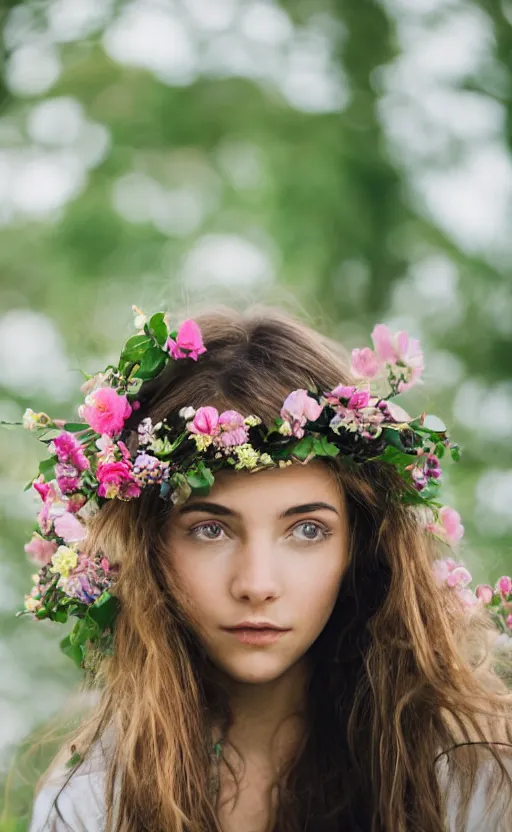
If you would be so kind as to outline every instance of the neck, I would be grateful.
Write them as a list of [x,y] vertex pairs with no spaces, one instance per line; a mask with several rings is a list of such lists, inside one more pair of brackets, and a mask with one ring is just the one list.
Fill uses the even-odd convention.
[[300,739],[304,723],[305,699],[305,692],[308,676],[308,669],[304,659],[293,666],[279,678],[265,683],[255,684],[239,682],[223,674],[222,682],[228,693],[232,719],[227,738],[246,754],[260,757],[269,757],[277,748],[286,755],[297,744]]

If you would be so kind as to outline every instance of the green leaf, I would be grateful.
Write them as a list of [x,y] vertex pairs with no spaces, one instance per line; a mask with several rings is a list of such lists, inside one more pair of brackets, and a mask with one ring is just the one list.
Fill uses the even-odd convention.
[[446,449],[446,446],[442,442],[438,444],[437,443],[435,450],[436,455],[438,459],[442,459],[444,457]]
[[383,437],[389,445],[394,447],[399,450],[403,451],[404,449],[401,439],[400,431],[389,428],[385,428],[382,432]]
[[47,482],[55,478],[54,468],[58,461],[57,456],[53,456],[48,459],[42,460],[39,465],[39,473],[43,475],[45,481]]
[[77,622],[74,628],[69,635],[71,645],[78,646],[85,645],[86,641],[95,639],[100,633],[97,623],[86,616]]
[[53,620],[60,623],[66,623],[68,619],[68,614],[66,610],[58,610],[53,613]]
[[76,432],[87,429],[88,425],[84,423],[75,423],[69,422],[65,423],[63,429],[69,432]]
[[299,459],[304,460],[313,450],[313,436],[305,436],[293,447],[292,454]]
[[120,362],[137,362],[141,360],[146,350],[153,345],[153,341],[151,337],[147,335],[136,335],[129,338],[125,344],[121,353]]
[[313,443],[313,449],[317,455],[322,456],[336,457],[339,453],[339,447],[328,441],[327,436],[323,435],[319,438],[314,438]]
[[194,494],[203,496],[208,494],[214,481],[214,477],[211,471],[201,462],[193,469],[186,474],[186,479]]
[[162,346],[166,343],[168,332],[164,319],[166,313],[160,312],[152,316],[149,322],[149,328],[160,346]]
[[152,346],[145,351],[141,361],[140,366],[134,376],[143,379],[149,379],[157,376],[166,364],[168,356],[160,347]]
[[457,446],[455,446],[451,448],[450,449],[451,456],[453,461],[458,462],[460,461],[461,455],[460,448]]
[[62,639],[59,644],[60,648],[65,655],[72,659],[79,669],[82,669],[82,663],[83,653],[80,647],[71,643],[70,637],[69,635]]
[[89,607],[88,616],[93,620],[100,630],[103,630],[107,627],[112,626],[117,614],[119,607],[119,600],[106,591]]

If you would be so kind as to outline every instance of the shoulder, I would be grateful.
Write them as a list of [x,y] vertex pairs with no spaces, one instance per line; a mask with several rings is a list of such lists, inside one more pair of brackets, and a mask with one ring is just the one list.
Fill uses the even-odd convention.
[[[509,788],[500,788],[502,773],[498,764],[493,758],[480,762],[478,768],[475,783],[469,801],[467,820],[463,832],[481,832],[486,829],[496,832],[508,832],[512,827],[512,807],[507,806],[507,802],[510,792]],[[450,779],[449,768],[445,757],[438,763],[438,781],[446,801],[446,832],[462,832],[458,820],[458,813],[461,802],[461,786],[454,780]],[[512,757],[499,755],[508,774],[512,779]]]
[[53,769],[47,777],[35,798],[29,832],[94,832],[103,832],[105,825],[105,805],[106,759],[103,748],[96,743],[88,757],[76,771],[72,773],[62,764]]

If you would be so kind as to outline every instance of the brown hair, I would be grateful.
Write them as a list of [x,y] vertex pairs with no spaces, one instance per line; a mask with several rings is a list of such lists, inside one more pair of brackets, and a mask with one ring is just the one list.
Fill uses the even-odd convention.
[[[396,498],[403,484],[392,467],[371,461],[352,470],[336,459],[329,462],[343,488],[349,513],[350,560],[331,619],[311,649],[311,672],[307,693],[308,728],[279,786],[276,832],[351,830],[437,832],[444,827],[445,795],[439,784],[439,762],[445,761],[448,781],[458,789],[462,825],[484,749],[502,774],[504,750],[511,737],[512,696],[496,670],[491,645],[494,630],[486,611],[465,612],[452,592],[435,588],[431,562],[445,553],[423,529],[417,512]],[[229,718],[229,703],[210,678],[206,661],[184,615],[167,568],[164,534],[170,507],[154,494],[147,492],[132,502],[111,501],[91,521],[90,544],[121,565],[116,593],[122,603],[116,628],[114,655],[103,661],[98,677],[99,703],[72,743],[84,755],[113,726],[116,738],[109,755],[107,828],[121,832],[207,832],[220,829],[210,786],[212,720]],[[296,388],[326,389],[351,381],[347,351],[282,312],[256,306],[243,315],[225,309],[196,316],[208,351],[196,361],[171,362],[159,377],[145,384],[140,393],[141,406],[128,425],[132,430],[145,415],[157,421],[183,407],[210,404],[258,415],[267,424],[275,418],[287,393]],[[114,782],[118,787],[119,810],[114,812]],[[507,797],[512,784],[506,775]]]

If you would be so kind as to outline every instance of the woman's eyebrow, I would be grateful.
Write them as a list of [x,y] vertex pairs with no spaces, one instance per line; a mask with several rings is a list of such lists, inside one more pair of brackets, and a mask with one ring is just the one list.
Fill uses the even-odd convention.
[[[194,512],[201,512],[213,514],[219,516],[231,516],[240,517],[239,513],[223,505],[207,501],[186,504],[180,508],[179,513],[181,515]],[[330,504],[325,502],[312,502],[291,507],[281,514],[282,518],[299,514],[308,513],[321,510],[328,510],[333,512],[339,514],[336,508]]]

